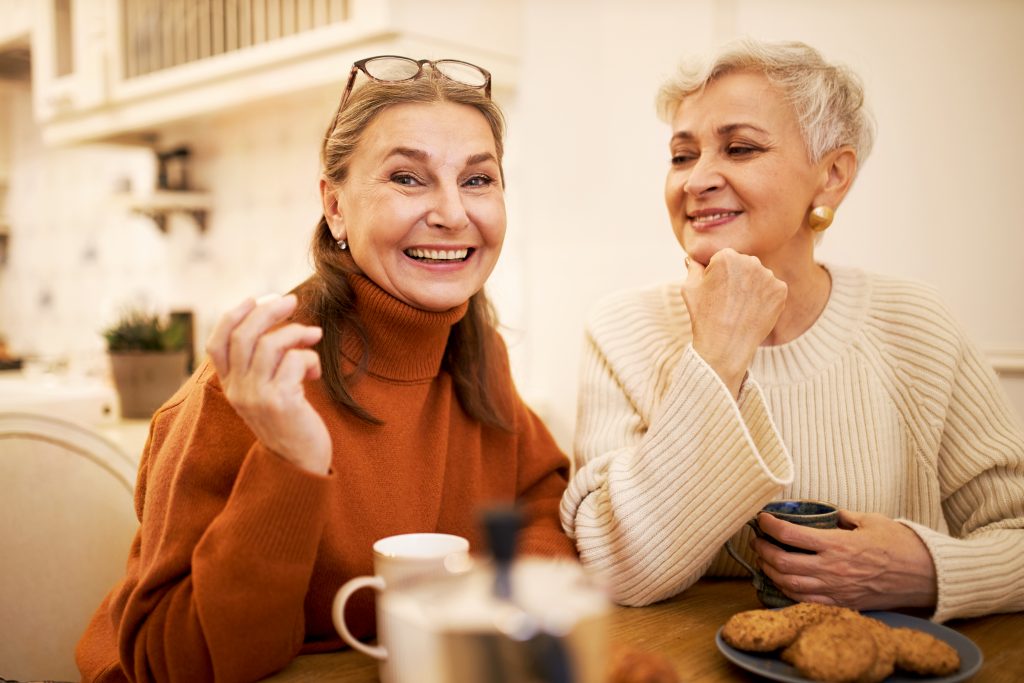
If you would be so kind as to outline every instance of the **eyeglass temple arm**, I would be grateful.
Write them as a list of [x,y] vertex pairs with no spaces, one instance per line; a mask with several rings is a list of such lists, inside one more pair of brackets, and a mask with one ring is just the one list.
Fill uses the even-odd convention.
[[345,89],[340,100],[338,110],[339,114],[344,107],[351,93],[356,76],[362,65],[357,63],[352,66],[350,71],[350,75]]

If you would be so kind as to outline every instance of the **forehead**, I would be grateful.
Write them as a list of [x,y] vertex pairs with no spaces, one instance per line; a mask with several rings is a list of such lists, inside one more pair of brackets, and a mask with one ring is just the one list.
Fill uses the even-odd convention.
[[779,88],[775,86],[762,74],[747,72],[737,72],[724,75],[710,82],[704,89],[684,98],[677,108],[672,120],[673,132],[685,131],[696,134],[734,124],[743,123],[753,124],[768,130],[796,129],[797,121],[791,105],[787,102]]
[[481,112],[472,106],[448,102],[429,103],[406,103],[388,107],[373,120],[362,136],[357,151],[370,155],[388,153],[395,148],[419,149],[434,155],[466,155],[487,152],[495,154],[496,146],[492,130],[487,120]]

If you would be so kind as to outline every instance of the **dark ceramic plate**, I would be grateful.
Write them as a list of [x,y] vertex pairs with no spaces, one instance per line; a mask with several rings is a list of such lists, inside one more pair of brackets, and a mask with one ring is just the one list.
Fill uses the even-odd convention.
[[[942,677],[922,677],[897,673],[885,679],[885,683],[953,683],[966,680],[975,674],[980,669],[983,659],[981,651],[973,641],[953,629],[919,618],[892,612],[879,611],[875,612],[864,612],[865,616],[875,618],[892,627],[908,627],[928,633],[952,646],[959,654],[961,665],[959,671],[951,675]],[[805,683],[810,680],[800,675],[795,668],[778,659],[777,655],[771,654],[764,655],[737,650],[723,641],[720,628],[716,634],[715,641],[721,653],[735,665],[766,678],[787,683]]]

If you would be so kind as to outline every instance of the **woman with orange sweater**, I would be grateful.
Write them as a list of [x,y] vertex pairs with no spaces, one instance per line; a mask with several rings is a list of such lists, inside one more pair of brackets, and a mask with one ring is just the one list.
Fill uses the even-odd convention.
[[[76,650],[84,681],[254,681],[287,665],[297,654],[340,648],[329,613],[334,593],[347,578],[372,572],[371,544],[380,537],[407,532],[443,532],[465,536],[477,547],[476,510],[484,502],[517,500],[532,520],[519,539],[523,552],[573,555],[573,548],[558,526],[557,507],[566,483],[567,460],[513,387],[506,352],[482,288],[500,253],[506,226],[502,165],[503,118],[490,97],[490,74],[468,63],[380,57],[357,62],[321,149],[323,215],[313,238],[314,275],[290,294],[264,302],[248,300],[222,317],[207,346],[210,360],[155,415],[140,467],[136,499],[141,526],[131,547],[126,576],[101,605]],[[349,625],[358,638],[374,632],[372,598],[364,594],[349,603]]]

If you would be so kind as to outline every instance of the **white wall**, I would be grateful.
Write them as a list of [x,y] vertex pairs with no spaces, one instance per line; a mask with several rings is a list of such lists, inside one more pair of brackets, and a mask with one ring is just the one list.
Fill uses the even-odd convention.
[[32,8],[29,3],[33,0],[0,0],[0,48],[7,43],[20,43],[30,32],[31,28]]
[[[1024,24],[1024,3],[1005,0],[860,0],[848,2],[777,0],[547,2],[535,0],[528,5],[520,125],[530,132],[523,166],[529,171],[522,229],[528,232],[530,285],[526,338],[530,361],[520,375],[527,394],[539,402],[565,445],[574,419],[575,387],[584,311],[607,291],[680,277],[682,255],[671,234],[660,196],[667,158],[668,128],[653,115],[654,91],[684,53],[699,52],[734,36],[804,40],[861,73],[880,128],[875,150],[819,250],[822,259],[923,280],[935,286],[984,348],[1003,348],[1014,363],[1024,359],[1024,203],[1020,202],[1019,150],[1024,149],[1024,43],[1018,39]],[[1024,375],[1003,380],[1024,414]]]
[[[1024,204],[1018,201],[1017,151],[1024,148],[1024,45],[1016,38],[1024,24],[1024,3],[1008,0],[524,0],[519,89],[496,94],[508,113],[509,237],[490,287],[503,317],[521,392],[541,411],[564,447],[571,441],[583,320],[587,309],[608,292],[680,277],[682,254],[670,231],[661,198],[669,131],[654,115],[654,92],[685,52],[700,52],[738,34],[804,40],[861,72],[879,124],[878,145],[820,249],[822,258],[933,283],[983,347],[1002,347],[1011,363],[1024,359],[1024,267]],[[337,99],[333,90],[252,106],[168,132],[165,141],[189,140],[196,156],[196,180],[214,194],[209,231],[201,236],[187,219],[174,219],[168,237],[110,203],[113,190],[122,177],[151,183],[152,167],[140,151],[100,145],[62,151],[43,148],[28,113],[26,95],[19,97],[12,131],[11,263],[0,271],[0,328],[16,352],[96,360],[103,347],[97,332],[120,303],[135,298],[196,310],[201,337],[220,312],[245,295],[288,289],[308,274],[307,243],[319,209],[315,191],[317,141]],[[1024,374],[1005,380],[1024,414]]]

